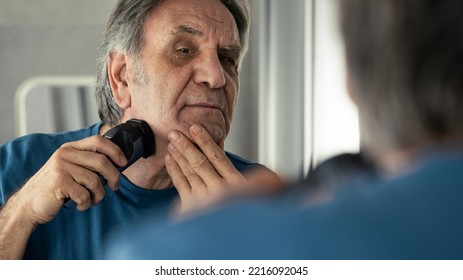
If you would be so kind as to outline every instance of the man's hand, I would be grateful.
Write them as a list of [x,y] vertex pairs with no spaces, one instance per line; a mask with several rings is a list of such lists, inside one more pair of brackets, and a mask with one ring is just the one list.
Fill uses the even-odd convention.
[[118,187],[120,174],[111,161],[121,166],[126,165],[126,159],[120,148],[109,140],[98,135],[74,142],[67,143],[61,146],[38,172],[14,195],[16,203],[20,203],[21,208],[32,224],[42,224],[51,221],[60,210],[65,200],[69,198],[75,202],[78,210],[83,211],[100,202],[105,197],[105,191],[99,175],[106,179],[110,188],[116,191]]
[[[191,142],[187,137],[176,131],[169,133],[169,139],[171,142],[168,146],[169,154],[165,157],[166,168],[172,180],[180,195],[181,203],[177,211],[178,215],[190,214],[217,204],[228,197],[250,193],[251,194],[270,192],[276,190],[275,186],[281,186],[281,181],[275,173],[266,168],[260,168],[259,176],[252,175],[251,183],[236,169],[225,154],[224,150],[217,145],[205,129],[199,125],[193,125],[190,129],[191,136],[196,145]],[[259,191],[252,190],[254,186],[261,184],[266,184],[272,181],[272,185],[267,188],[258,187]],[[258,178],[263,178],[263,180],[255,180]]]
[[106,138],[99,136],[94,136],[78,141],[64,144],[53,154],[43,167],[20,188],[6,203],[0,211],[0,259],[18,259],[22,258],[30,235],[36,226],[51,221],[61,209],[65,200],[71,198],[77,205],[77,209],[81,211],[88,209],[91,205],[99,203],[105,195],[105,191],[101,181],[99,175],[106,179],[110,188],[115,191],[118,187],[120,174],[111,161],[121,166],[125,165],[127,161],[119,147]]

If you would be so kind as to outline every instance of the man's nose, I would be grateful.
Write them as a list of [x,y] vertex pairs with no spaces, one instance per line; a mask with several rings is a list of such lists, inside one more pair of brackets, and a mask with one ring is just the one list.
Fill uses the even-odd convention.
[[209,54],[211,55],[204,56],[200,59],[195,71],[194,81],[198,84],[206,84],[210,89],[215,89],[223,87],[226,83],[226,81],[223,67],[219,58],[217,54]]

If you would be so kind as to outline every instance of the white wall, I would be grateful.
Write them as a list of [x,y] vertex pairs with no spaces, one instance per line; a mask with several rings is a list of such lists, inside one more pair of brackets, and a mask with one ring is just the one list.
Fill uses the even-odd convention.
[[95,71],[96,48],[106,21],[116,0],[42,0],[38,1],[22,0],[0,0],[0,123],[0,144],[14,137],[14,115],[13,108],[15,91],[22,82],[31,77],[39,75],[94,75]]
[[346,85],[344,57],[343,48],[337,18],[337,0],[317,0],[315,4],[314,49],[314,73],[313,78],[314,110],[313,114],[314,118],[313,137],[314,141],[313,145],[313,160],[315,165],[321,161],[336,154],[346,152],[357,152],[359,149],[359,131],[357,111],[347,94]]
[[345,85],[345,74],[342,44],[338,28],[336,0],[294,0],[290,1],[270,0],[253,0],[254,15],[254,37],[255,43],[253,57],[258,77],[255,81],[259,95],[258,119],[259,139],[259,160],[279,173],[286,179],[298,179],[305,175],[310,167],[338,153],[355,152],[359,149],[358,123],[356,110],[347,96]]

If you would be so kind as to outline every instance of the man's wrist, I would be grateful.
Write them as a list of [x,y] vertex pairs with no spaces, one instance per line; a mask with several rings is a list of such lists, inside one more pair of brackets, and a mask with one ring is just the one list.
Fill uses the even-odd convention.
[[21,209],[21,204],[12,197],[11,197],[0,211],[0,259],[22,259],[24,254],[25,249],[30,236],[36,227]]
[[8,200],[4,206],[0,211],[0,223],[2,226],[0,233],[7,231],[12,231],[16,232],[18,231],[31,233],[35,229],[36,225],[30,218],[25,211],[22,206],[21,202],[15,194]]

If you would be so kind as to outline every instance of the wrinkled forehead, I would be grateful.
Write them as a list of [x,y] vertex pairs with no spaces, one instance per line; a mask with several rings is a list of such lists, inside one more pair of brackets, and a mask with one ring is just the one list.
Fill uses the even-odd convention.
[[239,34],[236,22],[232,14],[224,4],[218,0],[166,0],[153,10],[145,23],[145,30],[155,30],[177,34],[182,32],[191,33],[192,35],[211,36],[219,37],[228,44],[232,44],[240,45],[240,41]]

